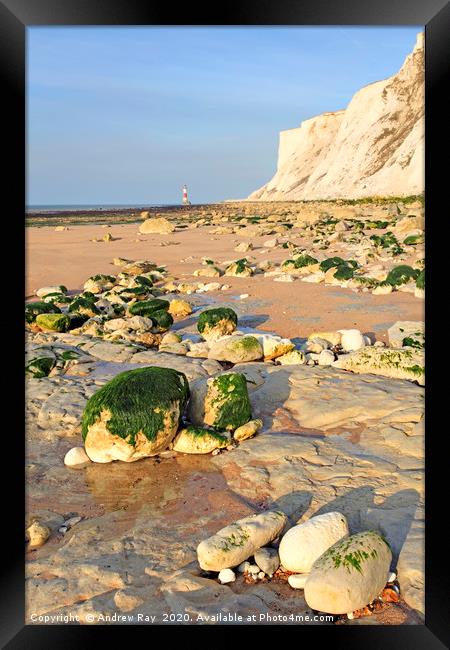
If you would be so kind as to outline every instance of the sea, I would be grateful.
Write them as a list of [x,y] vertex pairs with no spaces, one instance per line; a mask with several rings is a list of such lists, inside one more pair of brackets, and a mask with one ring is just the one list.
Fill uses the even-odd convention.
[[144,204],[58,204],[50,205],[38,204],[26,205],[26,213],[40,212],[89,211],[109,210],[132,209],[154,208],[173,207],[181,204],[153,204],[148,203]]

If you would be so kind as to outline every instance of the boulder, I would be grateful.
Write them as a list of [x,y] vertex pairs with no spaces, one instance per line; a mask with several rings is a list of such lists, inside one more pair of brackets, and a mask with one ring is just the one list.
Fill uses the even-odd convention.
[[287,518],[285,514],[279,511],[269,511],[243,518],[218,531],[215,535],[201,542],[197,548],[197,556],[200,567],[205,570],[220,571],[225,568],[236,567],[250,557],[259,549],[277,538],[283,530],[287,523]]
[[35,321],[38,326],[45,331],[66,332],[69,328],[71,323],[71,319],[68,315],[60,313],[49,313],[45,314],[40,314],[37,316]]
[[342,614],[355,611],[367,605],[380,594],[386,583],[386,578],[392,558],[392,554],[388,543],[377,533],[373,531],[365,531],[342,539],[322,554],[314,563],[305,584],[304,596],[307,603],[312,609],[331,614]]
[[335,346],[340,344],[342,335],[340,331],[332,332],[334,331],[322,331],[318,332],[313,332],[308,336],[308,340],[317,339],[322,339],[328,342],[329,346]]
[[161,217],[162,218],[156,218],[146,219],[139,227],[139,232],[142,234],[167,234],[172,233],[175,229],[175,225],[169,221],[165,218]]
[[189,403],[189,417],[192,423],[197,426],[207,425],[220,431],[227,430],[234,431],[251,420],[251,407],[248,394],[246,377],[241,373],[229,372],[207,379],[200,379],[191,385],[191,397]]
[[180,431],[176,436],[173,442],[173,451],[190,454],[205,454],[210,453],[216,449],[224,448],[229,444],[230,440],[227,435],[211,430],[205,429],[200,427],[188,426]]
[[58,285],[54,286],[49,286],[43,287],[39,289],[35,292],[38,297],[43,298],[49,294],[61,294],[59,293],[66,294],[67,292],[67,288],[63,285]]
[[220,361],[227,361],[233,363],[243,363],[263,359],[263,349],[257,338],[252,335],[243,336],[237,335],[224,337],[212,343],[208,354],[208,358]]
[[253,269],[249,266],[248,262],[245,258],[232,263],[226,267],[225,272],[225,276],[244,277],[249,277],[253,275]]
[[86,405],[82,419],[82,432],[86,453],[92,461],[102,463],[118,460],[132,462],[148,456],[153,456],[166,448],[175,436],[183,412],[189,396],[189,388],[187,378],[183,373],[167,368],[149,366],[120,373],[91,396]]
[[287,570],[300,573],[308,573],[316,559],[327,549],[349,533],[347,521],[344,515],[338,512],[331,512],[313,517],[307,521],[290,528],[281,540],[279,548],[280,559],[281,563]]

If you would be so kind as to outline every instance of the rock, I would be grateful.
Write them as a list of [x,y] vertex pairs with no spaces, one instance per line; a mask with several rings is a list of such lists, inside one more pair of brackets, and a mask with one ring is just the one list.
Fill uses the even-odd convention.
[[309,574],[293,574],[288,577],[288,582],[291,587],[295,589],[304,589],[305,585],[307,579]]
[[411,340],[417,343],[418,345],[423,346],[424,342],[424,321],[397,321],[387,330],[388,334],[389,345],[393,348],[400,348],[409,343],[409,340],[405,345],[404,340],[407,339]]
[[95,462],[104,463],[116,460],[132,462],[141,458],[154,455],[166,448],[175,436],[181,417],[189,395],[189,387],[187,379],[183,373],[167,368],[150,366],[122,372],[107,383],[88,400],[82,419],[82,433],[87,455]]
[[211,264],[207,264],[204,268],[198,269],[193,272],[193,275],[197,277],[219,277],[222,275],[222,271],[217,267]]
[[252,334],[259,342],[262,345],[263,349],[264,360],[271,360],[284,355],[291,351],[295,348],[295,344],[290,339],[282,338],[277,336],[262,334]]
[[84,291],[93,293],[94,294],[98,294],[108,290],[112,289],[116,280],[114,276],[106,275],[102,274],[98,274],[90,277],[83,285]]
[[394,572],[389,571],[387,575],[386,583],[391,583],[395,581],[397,577],[397,574]]
[[236,313],[231,308],[215,308],[206,310],[200,313],[197,325],[198,330],[205,340],[210,341],[215,341],[221,337],[228,335],[235,331],[238,320]]
[[146,219],[139,227],[139,232],[142,234],[167,234],[172,233],[175,229],[175,225],[169,221],[165,218],[161,217],[162,218],[156,218]]
[[182,341],[182,337],[174,332],[168,332],[162,336],[160,346],[166,346],[168,345],[180,343]]
[[[336,345],[340,345],[342,336],[341,332],[314,332],[308,336],[308,340],[317,339],[322,339],[328,342],[328,347]],[[314,352],[314,350],[311,351]]]
[[225,269],[225,276],[245,277],[249,277],[253,275],[253,269],[249,265],[246,259],[242,259],[232,263]]
[[229,439],[227,435],[199,427],[189,426],[180,431],[176,436],[173,442],[173,451],[190,454],[205,454],[210,453],[216,449],[225,448],[229,443]]
[[234,249],[234,251],[239,252],[249,252],[247,251],[253,250],[253,244],[250,242],[240,242]]
[[281,282],[294,282],[296,278],[293,275],[285,273],[282,275],[274,277],[274,281]]
[[57,285],[53,286],[49,286],[43,287],[39,289],[35,292],[38,297],[43,298],[49,294],[66,294],[67,292],[67,288],[63,285]]
[[87,466],[91,462],[85,451],[84,447],[72,447],[66,454],[64,458],[64,464],[69,467],[76,469],[81,469]]
[[302,573],[308,573],[316,559],[327,549],[349,533],[347,521],[344,515],[338,512],[331,512],[313,517],[307,521],[289,529],[281,540],[279,548],[280,561],[287,570]]
[[282,365],[292,365],[305,364],[306,360],[305,356],[303,352],[295,349],[281,356],[277,357],[276,362]]
[[325,349],[320,352],[318,360],[318,365],[321,366],[329,366],[334,362],[335,358],[334,353],[330,350]]
[[274,239],[266,240],[263,244],[263,246],[266,248],[275,248],[278,244],[279,242],[277,238],[272,238]]
[[233,439],[240,442],[249,438],[253,436],[262,428],[263,424],[262,420],[258,419],[254,419],[256,420],[251,420],[245,424],[239,427],[235,430],[233,435]]
[[243,518],[220,530],[213,536],[201,542],[197,548],[197,556],[200,567],[205,570],[219,571],[224,568],[235,567],[254,554],[256,550],[269,543],[279,535],[287,523],[287,518],[284,513],[276,511],[269,511]]
[[237,567],[237,571],[240,573],[244,573],[249,572],[249,569],[251,565],[250,562],[246,561],[244,561]]
[[278,552],[276,549],[268,547],[264,547],[257,550],[254,554],[254,558],[256,563],[261,570],[266,574],[272,576],[278,568],[280,564],[280,560]]
[[248,573],[255,576],[260,572],[260,567],[256,564],[250,564],[248,568]]
[[201,358],[207,358],[209,353],[210,345],[206,340],[205,342],[193,343],[190,344],[190,348],[187,354],[188,357]]
[[186,301],[179,299],[172,299],[170,303],[168,311],[172,316],[179,317],[189,316],[192,312],[192,308],[190,304]]
[[236,581],[236,576],[234,572],[230,569],[229,568],[225,568],[220,571],[218,575],[218,580],[222,583],[220,584],[225,584]]
[[47,540],[50,536],[51,532],[49,528],[44,524],[37,520],[33,521],[26,531],[26,535],[28,539],[29,544],[29,548],[37,548],[43,545]]
[[304,282],[313,283],[319,283],[323,282],[325,277],[325,273],[324,273],[320,271],[320,272],[313,273],[309,275],[302,277],[302,281]]
[[388,544],[379,534],[373,531],[365,531],[342,539],[322,554],[314,563],[305,584],[305,600],[311,609],[332,614],[343,614],[357,610],[367,605],[380,594],[386,583],[386,577],[392,558],[392,554]]
[[313,338],[309,337],[304,346],[304,350],[309,353],[320,354],[324,350],[328,349],[330,347],[330,343],[325,339],[318,337]]
[[339,356],[337,360],[332,363],[333,367],[344,369],[359,373],[368,373],[400,379],[407,379],[413,381],[417,381],[419,385],[425,385],[424,364],[424,351],[412,348],[390,349],[371,346],[353,353]]
[[236,335],[224,337],[212,343],[208,354],[208,358],[220,361],[228,361],[232,363],[243,363],[251,361],[259,360],[263,358],[263,349],[257,338],[251,335],[244,336]]
[[69,228],[64,226],[56,226],[54,230],[56,232],[69,230]]
[[112,237],[111,233],[107,233],[102,237],[102,241],[107,242],[113,241],[113,237]]
[[343,350],[347,352],[359,350],[365,346],[365,342],[364,337],[360,331],[356,329],[352,329],[348,330],[338,330],[341,335],[341,345]]
[[208,425],[220,431],[227,430],[234,431],[251,420],[251,409],[245,375],[238,373],[230,372],[205,380],[201,379],[191,385],[191,397],[189,403],[189,418],[194,425],[199,426]]

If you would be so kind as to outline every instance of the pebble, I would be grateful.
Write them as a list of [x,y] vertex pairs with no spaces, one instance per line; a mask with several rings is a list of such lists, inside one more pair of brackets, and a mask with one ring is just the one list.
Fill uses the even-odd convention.
[[318,366],[330,366],[335,359],[334,354],[331,350],[325,349],[319,354],[318,362]]
[[58,532],[64,534],[66,533],[68,529],[67,526],[64,525],[62,526],[58,529]]
[[236,580],[236,576],[233,570],[229,568],[226,568],[221,570],[218,575],[218,578],[221,583],[224,584],[228,583],[233,582]]
[[264,573],[273,575],[278,568],[280,564],[280,560],[279,555],[277,549],[272,548],[268,547],[264,547],[256,551],[254,555],[255,562],[260,568]]
[[260,571],[257,575],[257,576],[259,579],[263,579],[264,578],[266,574],[262,571]]
[[307,579],[309,574],[293,574],[288,577],[288,582],[291,587],[295,589],[304,589],[305,584],[306,580]]
[[83,517],[79,516],[74,516],[65,521],[63,525],[69,528],[75,525],[81,521]]
[[250,566],[251,566],[250,562],[246,561],[244,561],[237,567],[237,571],[240,573],[243,573],[248,572]]
[[349,612],[348,614],[347,612],[347,618],[351,620],[354,619],[354,615],[353,612]]
[[249,296],[248,292],[247,294],[242,294],[238,297],[241,299],[244,299],[249,297]]
[[251,574],[257,575],[260,571],[260,567],[258,565],[254,564],[248,567],[248,572]]
[[387,583],[391,583],[395,581],[397,577],[397,576],[396,572],[389,572],[387,576]]

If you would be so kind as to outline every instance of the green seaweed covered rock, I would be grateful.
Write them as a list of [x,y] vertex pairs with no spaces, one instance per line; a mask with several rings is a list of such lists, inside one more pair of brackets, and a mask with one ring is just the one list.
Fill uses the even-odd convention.
[[59,313],[48,313],[46,314],[39,314],[36,318],[36,323],[39,327],[45,331],[65,332],[69,329],[71,324],[71,320],[69,316],[65,314]]
[[189,426],[181,430],[176,436],[173,442],[173,449],[178,452],[190,454],[205,454],[210,453],[216,449],[225,448],[230,442],[228,436],[218,432],[200,427]]
[[85,290],[94,294],[98,294],[113,287],[116,280],[114,276],[102,274],[98,274],[90,277],[83,285]]
[[128,309],[130,315],[135,315],[146,316],[150,317],[156,312],[162,310],[168,310],[170,305],[169,301],[162,299],[157,298],[152,300],[144,301],[138,301],[130,305]]
[[45,356],[40,356],[32,359],[25,367],[25,372],[32,377],[36,378],[40,378],[47,377],[55,365],[56,361],[55,357]]
[[161,309],[154,312],[149,316],[153,324],[152,332],[159,333],[167,331],[173,323],[173,318],[170,313],[164,309]]
[[225,269],[225,276],[242,277],[248,277],[253,275],[253,270],[249,264],[247,258],[242,258],[231,264]]
[[43,301],[37,301],[35,302],[27,303],[25,306],[25,319],[26,323],[31,323],[35,322],[37,316],[41,314],[61,313],[61,310],[56,306],[50,303],[47,303]]
[[233,431],[250,421],[252,417],[251,408],[245,375],[239,373],[229,372],[206,380],[200,379],[192,385],[191,396],[189,404],[189,416],[192,423],[197,426],[202,426],[206,425],[220,431],[226,430]]
[[205,340],[214,341],[223,336],[230,334],[235,331],[238,320],[237,314],[230,308],[216,308],[203,311],[199,316],[197,327],[198,330]]
[[170,369],[150,366],[124,372],[118,375],[99,390],[88,400],[82,418],[82,434],[87,455],[94,462],[105,463],[117,460],[132,462],[144,457],[153,456],[166,448],[175,436],[189,396],[189,385],[186,377],[183,373]]
[[414,269],[410,266],[406,265],[400,265],[393,268],[388,274],[385,281],[393,286],[399,286],[405,284],[411,280],[416,280],[419,275],[419,270]]
[[100,311],[95,305],[96,298],[94,296],[92,299],[88,297],[78,296],[73,299],[69,306],[69,311],[84,315],[88,317],[92,317],[99,314]]
[[285,272],[290,272],[305,268],[314,265],[318,263],[317,259],[307,254],[302,254],[294,258],[283,261],[281,269]]

